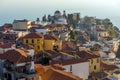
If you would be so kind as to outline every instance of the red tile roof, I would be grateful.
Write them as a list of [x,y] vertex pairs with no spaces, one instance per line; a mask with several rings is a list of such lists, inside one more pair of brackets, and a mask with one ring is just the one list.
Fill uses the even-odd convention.
[[109,74],[103,71],[101,72],[92,72],[90,75],[96,78],[100,79],[108,76]]
[[59,53],[63,56],[74,57],[74,56],[68,53],[62,52]]
[[34,49],[34,46],[32,45],[25,44],[21,46],[25,49]]
[[45,54],[50,58],[51,58],[51,59],[56,57],[60,55],[59,53],[53,50],[45,50],[44,53]]
[[46,40],[57,40],[55,41],[59,40],[59,38],[55,36],[49,35],[45,35],[44,38]]
[[10,48],[15,44],[13,43],[4,43],[0,45],[0,48],[4,49],[9,48]]
[[9,36],[16,37],[17,35],[17,33],[4,33],[0,35],[3,36]]
[[26,60],[28,55],[27,54],[27,53],[22,50],[18,49],[12,49],[14,50],[9,50],[6,52],[2,54],[0,54],[0,59],[7,60],[14,63],[14,64],[26,62],[28,61]]
[[55,58],[59,56],[63,56],[73,58],[75,57],[67,53],[63,52],[57,52],[53,50],[43,50],[45,51],[41,52],[37,55],[36,56],[42,55],[43,54],[50,58],[51,59]]
[[[42,69],[43,70],[44,68],[44,72],[42,74],[43,76],[44,74],[45,80],[57,80],[55,79],[60,80],[82,80],[82,79],[76,76],[75,76],[72,74],[71,73],[60,70],[55,69],[49,66],[48,68],[48,66],[44,66],[37,64],[35,64],[35,69],[38,73],[39,76],[39,72],[40,74]],[[46,70],[46,68],[47,68],[47,69]]]
[[8,30],[12,28],[12,24],[6,24],[8,23],[4,24],[4,25],[0,27],[0,31],[3,31]]
[[68,60],[64,60],[52,61],[51,64],[57,64],[65,65],[78,64],[79,63],[90,62],[86,59],[72,59]]
[[52,65],[51,65],[54,69],[61,70],[65,70],[62,65],[58,64],[54,64]]
[[82,51],[75,53],[81,58],[91,59],[94,58],[99,58],[99,56],[98,56],[93,53],[89,51],[82,50]]
[[36,32],[31,32],[33,33],[30,33],[24,36],[23,38],[43,38],[45,37],[41,34]]
[[102,61],[100,62],[101,70],[113,70],[118,69],[120,68],[112,64],[109,64],[105,62]]
[[7,23],[3,25],[4,30],[9,30],[13,27],[12,24],[9,24]]
[[46,72],[49,74],[52,74],[46,79],[49,80],[56,80],[54,79],[61,80],[82,80],[82,79],[78,77],[73,75],[73,74],[63,71],[59,70],[56,70],[52,68]]
[[62,51],[74,51],[78,48],[77,47],[73,42],[68,42],[66,41],[61,44],[63,44],[62,47]]

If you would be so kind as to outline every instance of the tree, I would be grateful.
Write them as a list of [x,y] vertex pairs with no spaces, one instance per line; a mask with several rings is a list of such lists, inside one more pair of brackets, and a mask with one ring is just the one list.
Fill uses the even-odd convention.
[[116,31],[113,29],[108,29],[108,32],[111,37],[116,37]]
[[36,21],[39,22],[40,20],[38,17]]
[[78,34],[78,32],[76,31],[71,30],[70,33],[70,39],[74,41],[76,41]]
[[119,28],[115,26],[114,25],[114,29],[117,31],[119,31]]
[[42,18],[42,21],[46,22],[47,20],[46,15],[45,14]]
[[80,13],[77,13],[77,24],[79,22],[80,18]]
[[51,22],[52,20],[51,19],[51,15],[49,13],[48,17],[48,21]]
[[64,9],[63,13],[63,17],[67,19],[66,12]]

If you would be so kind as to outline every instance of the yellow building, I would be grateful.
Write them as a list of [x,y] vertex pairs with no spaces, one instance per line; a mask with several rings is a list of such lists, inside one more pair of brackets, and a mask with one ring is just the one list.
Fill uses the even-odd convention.
[[43,44],[44,36],[42,34],[38,33],[33,32],[35,33],[30,33],[24,36],[23,39],[23,44],[32,44],[34,46],[35,52],[38,52],[43,50]]
[[95,72],[99,72],[100,70],[100,58],[93,58],[89,59],[90,63],[89,67],[90,69],[90,73]]
[[101,37],[108,37],[109,35],[108,31],[106,30],[98,30],[97,33],[98,31],[98,36]]
[[115,41],[113,44],[113,51],[116,52],[118,51],[119,47],[119,41]]
[[46,25],[47,32],[58,31],[62,31],[66,29],[67,27],[67,26],[60,24],[48,24],[50,25]]
[[50,35],[45,35],[44,38],[44,50],[61,50],[62,48],[62,41],[57,37]]

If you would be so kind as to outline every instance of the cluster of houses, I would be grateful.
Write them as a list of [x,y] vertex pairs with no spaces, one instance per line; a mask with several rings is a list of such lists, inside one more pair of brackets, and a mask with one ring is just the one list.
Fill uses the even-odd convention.
[[[99,28],[95,29],[95,25],[91,25],[90,31],[82,26],[82,21],[76,29],[73,29],[71,25],[67,24],[66,19],[66,18],[60,15],[62,14],[58,11],[56,11],[53,17],[54,19],[55,17],[55,23],[49,23],[46,25],[41,25],[44,23],[37,22],[32,22],[28,20],[14,20],[13,24],[6,24],[1,27],[0,28],[0,76],[1,80],[119,80],[120,78],[120,59],[116,57],[116,53],[119,47],[119,40],[114,38],[111,38],[108,32],[100,24]],[[77,41],[72,41],[70,38],[71,34],[69,32],[73,30],[77,31]],[[87,31],[91,34],[89,36],[86,31]],[[93,35],[95,40],[90,36]],[[95,23],[92,19],[90,20],[94,23]]]

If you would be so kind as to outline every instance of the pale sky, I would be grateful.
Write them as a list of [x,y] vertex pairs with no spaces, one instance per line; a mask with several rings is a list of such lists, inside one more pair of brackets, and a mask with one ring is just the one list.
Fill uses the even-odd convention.
[[31,20],[35,20],[37,17],[41,17],[40,18],[45,14],[49,14],[53,15],[55,10],[59,10],[61,11],[66,10],[67,13],[72,13],[77,12],[81,13],[81,16],[85,16],[86,15],[91,16],[95,16],[99,18],[107,18],[107,17],[111,19],[115,25],[119,26],[120,28],[120,0],[0,0],[0,25],[4,24],[6,22],[11,22],[15,19],[22,19],[26,18]]

